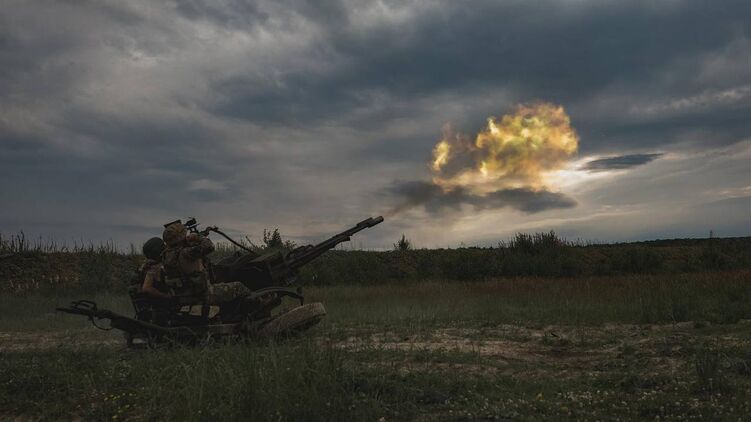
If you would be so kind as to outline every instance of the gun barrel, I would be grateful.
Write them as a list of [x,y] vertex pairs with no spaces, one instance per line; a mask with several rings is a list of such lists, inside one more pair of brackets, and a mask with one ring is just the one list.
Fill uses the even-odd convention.
[[382,215],[375,218],[371,217],[358,223],[353,227],[330,238],[318,244],[312,246],[302,247],[299,253],[295,254],[293,251],[289,265],[293,268],[299,268],[327,251],[334,248],[339,244],[350,240],[350,237],[356,233],[365,229],[370,228],[384,221]]
[[355,226],[357,227],[370,228],[384,221],[384,218],[381,216],[379,216],[374,218],[372,217],[362,221]]

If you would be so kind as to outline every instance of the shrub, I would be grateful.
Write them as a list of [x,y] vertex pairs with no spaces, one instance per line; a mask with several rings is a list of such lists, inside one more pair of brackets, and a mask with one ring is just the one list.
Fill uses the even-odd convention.
[[410,240],[406,238],[406,237],[403,233],[401,239],[398,240],[397,243],[393,244],[394,248],[394,250],[399,251],[405,251],[412,250],[412,244]]

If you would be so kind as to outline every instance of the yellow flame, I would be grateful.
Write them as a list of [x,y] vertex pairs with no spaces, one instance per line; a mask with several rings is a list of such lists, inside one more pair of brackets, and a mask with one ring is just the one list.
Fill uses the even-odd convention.
[[484,161],[482,161],[480,165],[479,170],[482,175],[486,177],[488,176],[488,172],[487,163]]
[[431,167],[434,171],[439,172],[442,166],[448,162],[451,147],[448,141],[444,139],[439,142],[433,149],[433,156],[434,158]]
[[434,148],[431,165],[434,183],[448,190],[458,187],[467,188],[477,193],[484,193],[504,188],[523,187],[538,189],[545,187],[545,174],[563,168],[578,149],[578,137],[563,107],[547,103],[517,106],[514,113],[497,118],[489,118],[485,129],[478,133],[473,141],[467,137],[452,135],[449,130],[444,129],[444,136]]

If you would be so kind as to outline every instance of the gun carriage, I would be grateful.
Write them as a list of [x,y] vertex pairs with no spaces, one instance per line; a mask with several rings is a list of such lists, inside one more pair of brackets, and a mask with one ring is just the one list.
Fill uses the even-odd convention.
[[[207,339],[228,338],[263,338],[292,335],[299,333],[318,323],[326,314],[323,303],[305,303],[302,288],[293,286],[300,268],[341,243],[349,241],[352,235],[381,223],[384,217],[365,219],[352,227],[318,244],[301,246],[288,251],[276,250],[259,254],[234,240],[216,227],[208,227],[200,232],[197,222],[192,217],[184,224],[189,231],[206,236],[213,232],[222,236],[242,250],[213,263],[207,260],[210,282],[214,284],[240,281],[252,292],[248,296],[222,304],[213,310],[204,302],[182,298],[171,300],[157,299],[141,293],[138,285],[131,286],[129,292],[135,315],[131,317],[104,309],[99,309],[96,303],[86,300],[73,301],[68,307],[58,307],[57,311],[86,317],[97,327],[103,329],[116,329],[124,331],[128,347],[143,345],[151,347],[175,343],[190,344]],[[282,310],[285,298],[293,300],[298,306]]]

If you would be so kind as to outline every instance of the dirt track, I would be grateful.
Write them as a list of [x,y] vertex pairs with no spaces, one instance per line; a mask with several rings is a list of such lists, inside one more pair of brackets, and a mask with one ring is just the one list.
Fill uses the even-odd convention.
[[124,346],[124,342],[122,334],[114,330],[107,332],[98,330],[93,329],[80,329],[51,332],[33,332],[29,333],[15,332],[0,332],[0,353],[5,352],[9,352],[31,350],[43,350],[61,348],[82,347],[87,348],[110,347],[114,348]]
[[[739,324],[710,327],[689,322],[664,325],[641,325],[611,324],[600,327],[547,326],[531,328],[512,325],[503,325],[479,328],[438,328],[414,334],[378,330],[376,326],[356,327],[330,327],[326,329],[314,329],[308,334],[316,339],[350,351],[369,349],[403,352],[445,352],[474,355],[497,369],[510,364],[534,363],[575,368],[594,367],[624,354],[637,353],[652,357],[652,363],[666,369],[675,366],[675,358],[681,356],[684,349],[691,348],[698,342],[710,341],[720,346],[731,347],[751,347],[751,341],[748,334],[751,330],[751,321],[743,321]],[[122,333],[116,330],[102,331],[92,327],[48,332],[0,332],[0,352],[38,351],[61,348],[125,348]]]

